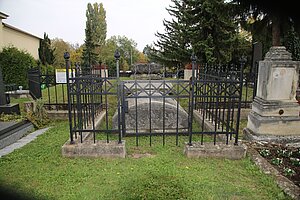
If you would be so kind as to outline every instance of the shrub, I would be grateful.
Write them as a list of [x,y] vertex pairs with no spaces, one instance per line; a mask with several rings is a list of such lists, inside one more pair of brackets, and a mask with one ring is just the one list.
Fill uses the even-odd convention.
[[9,47],[4,47],[0,53],[0,66],[2,70],[3,78],[5,84],[15,84],[19,86],[23,86],[24,90],[28,88],[28,83],[27,72],[30,67],[36,65],[36,63],[33,57],[28,53],[27,52],[18,50],[16,47],[11,46]]
[[27,119],[32,122],[32,123],[37,129],[41,128],[48,124],[50,120],[49,119],[47,115],[47,113],[44,107],[44,103],[43,103],[42,99],[37,99],[34,107],[32,111],[27,112]]
[[0,116],[0,121],[7,122],[12,121],[14,121],[18,122],[23,120],[23,116],[15,114],[7,114],[1,113]]

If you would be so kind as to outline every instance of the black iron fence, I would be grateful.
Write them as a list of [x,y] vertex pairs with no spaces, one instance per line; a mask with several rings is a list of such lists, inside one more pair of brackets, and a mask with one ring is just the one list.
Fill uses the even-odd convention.
[[[42,73],[40,67],[34,67],[36,68],[31,68],[28,72],[29,88],[29,92],[33,99],[43,99],[44,107],[49,110],[68,110],[68,99],[66,73],[66,69],[57,69],[53,72],[48,72]],[[91,73],[101,75],[101,70],[90,68],[85,68],[82,70],[80,66],[75,62],[73,71],[68,73],[73,73],[73,75],[82,73],[91,74]]]
[[177,146],[179,136],[183,135],[188,136],[188,143],[191,144],[196,141],[204,142],[204,137],[209,137],[215,144],[221,136],[225,136],[225,141],[227,145],[231,139],[238,145],[238,138],[239,122],[243,85],[243,64],[236,66],[235,72],[225,74],[218,76],[207,71],[203,72],[196,68],[195,58],[193,61],[193,74],[190,80],[175,79],[171,80],[164,79],[162,80],[141,80],[121,80],[118,72],[116,77],[104,77],[91,71],[87,73],[81,73],[74,67],[70,66],[67,55],[67,72],[69,69],[72,73],[67,73],[68,107],[69,111],[70,133],[70,140],[73,144],[75,141],[82,142],[87,138],[91,137],[94,143],[98,140],[106,140],[107,143],[114,139],[121,143],[124,136],[134,136],[136,139],[136,145],[139,145],[139,137],[148,136],[151,145],[153,136],[162,136],[162,143],[165,144],[165,137],[171,135],[175,135]]
[[[45,107],[49,110],[67,110],[67,94],[66,81],[62,80],[62,81],[57,80],[57,76],[56,73],[49,73],[47,70],[45,74],[40,73],[40,81],[41,97],[43,100]],[[65,76],[66,72],[65,69],[59,69],[62,70],[60,73]],[[61,78],[65,80],[67,79],[65,78]]]
[[231,65],[230,67],[226,66],[210,67],[206,66],[206,70],[196,70],[197,74],[195,82],[195,108],[198,112],[201,125],[201,143],[203,143],[203,134],[213,134],[213,141],[215,144],[218,136],[225,136],[226,145],[232,138],[236,138],[234,144],[238,144],[238,136],[240,117],[240,112],[243,105],[247,105],[247,98],[242,98],[244,93],[248,88],[245,89],[245,82],[248,83],[245,80],[243,70],[244,63],[243,62],[239,65]]
[[[85,70],[81,70],[80,67],[76,66],[75,67],[71,66],[69,62],[68,57],[66,57],[66,68],[70,73],[66,73],[67,81],[67,93],[69,117],[70,133],[70,139],[71,143],[78,139],[81,143],[88,135],[88,134],[92,133],[93,141],[96,142],[96,133],[104,133],[107,135],[107,142],[109,142],[109,138],[108,136],[118,132],[118,130],[114,130],[110,129],[111,125],[108,124],[109,111],[118,109],[115,105],[114,101],[111,100],[111,96],[117,97],[117,92],[116,83],[115,79],[104,76],[96,70],[85,68]],[[100,114],[105,113],[105,116],[103,128],[99,128],[97,121]]]
[[244,68],[243,71],[243,76],[242,80],[239,79],[241,79],[239,75],[240,73],[240,66],[236,64],[216,65],[211,66],[209,65],[201,65],[203,66],[199,68],[201,74],[205,74],[209,75],[209,74],[215,77],[219,77],[221,79],[227,79],[242,81],[243,88],[242,86],[241,108],[251,108],[251,105],[256,94],[257,81],[258,63],[256,63],[256,64],[252,69],[250,72],[246,72]]
[[4,85],[5,89],[5,92],[9,94],[10,93],[12,93],[19,89],[17,85],[15,84],[6,84]]
[[41,89],[40,70],[37,66],[36,68],[32,68],[28,70],[28,78],[29,92],[33,99],[38,99],[42,97]]
[[[57,73],[48,73],[48,70],[44,75],[41,71],[39,67],[34,67],[36,68],[31,68],[28,72],[29,88],[29,92],[33,99],[42,99],[46,108],[49,110],[67,110],[67,93],[66,82],[62,81],[63,82],[59,82],[57,79]],[[62,70],[62,75],[65,76],[66,72],[65,73],[65,69],[59,69]]]

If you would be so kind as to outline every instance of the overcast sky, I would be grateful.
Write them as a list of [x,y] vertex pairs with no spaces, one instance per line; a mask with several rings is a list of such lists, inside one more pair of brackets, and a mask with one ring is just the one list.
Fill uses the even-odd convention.
[[102,3],[106,11],[107,31],[107,38],[116,35],[125,36],[136,41],[138,50],[142,51],[145,46],[152,43],[158,39],[154,35],[157,31],[164,32],[163,19],[171,19],[166,9],[171,4],[171,0],[103,0],[99,1],[85,0],[0,0],[0,11],[10,16],[3,22],[42,38],[45,31],[51,39],[56,38],[60,38],[73,44],[83,44],[85,36],[85,28],[87,3]]

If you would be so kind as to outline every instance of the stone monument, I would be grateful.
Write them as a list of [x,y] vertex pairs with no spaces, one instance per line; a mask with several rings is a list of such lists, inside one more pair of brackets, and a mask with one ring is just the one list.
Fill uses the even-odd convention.
[[292,60],[291,55],[283,46],[275,46],[270,48],[263,61],[259,61],[257,91],[257,95],[254,99],[252,106],[252,110],[248,116],[248,121],[247,128],[244,129],[244,135],[246,139],[254,140],[275,141],[300,141],[300,106],[296,99],[296,93],[299,75],[299,64],[300,62]]

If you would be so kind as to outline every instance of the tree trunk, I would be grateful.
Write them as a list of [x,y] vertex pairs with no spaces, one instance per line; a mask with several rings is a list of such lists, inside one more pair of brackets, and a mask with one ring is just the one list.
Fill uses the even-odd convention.
[[280,18],[276,16],[272,16],[272,46],[279,46],[281,45],[280,40]]

